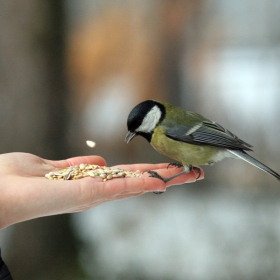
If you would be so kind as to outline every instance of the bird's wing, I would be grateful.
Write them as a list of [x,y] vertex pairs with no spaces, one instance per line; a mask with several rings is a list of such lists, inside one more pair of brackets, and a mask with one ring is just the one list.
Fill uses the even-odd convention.
[[176,126],[176,125],[166,130],[166,136],[174,140],[194,144],[200,144],[209,145],[231,149],[251,150],[251,145],[245,142],[240,139],[235,135],[220,125],[214,122],[206,120],[208,121],[203,121],[191,127],[186,126],[182,125]]

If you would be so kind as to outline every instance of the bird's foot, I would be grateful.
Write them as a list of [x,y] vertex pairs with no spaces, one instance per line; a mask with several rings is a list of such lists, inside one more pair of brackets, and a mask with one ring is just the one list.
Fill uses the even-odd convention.
[[165,192],[161,191],[155,191],[152,193],[157,194],[161,194]]
[[164,181],[164,178],[159,175],[156,171],[148,170],[146,170],[142,173],[146,173],[145,172],[150,174],[151,176],[149,177],[157,178],[163,181]]
[[[165,181],[166,180],[157,173],[157,172],[150,170],[146,170],[142,173],[145,173],[146,172],[150,174],[150,177],[157,178],[163,181],[164,183]],[[165,192],[157,191],[159,192],[155,191],[154,194],[161,194]]]
[[183,165],[179,163],[169,163],[167,167],[167,169],[171,166],[173,166],[177,168],[179,168],[183,167]]
[[198,172],[198,175],[196,179],[197,181],[199,179],[201,175],[201,171],[200,168],[193,166],[191,166],[190,169],[190,171],[194,170]]

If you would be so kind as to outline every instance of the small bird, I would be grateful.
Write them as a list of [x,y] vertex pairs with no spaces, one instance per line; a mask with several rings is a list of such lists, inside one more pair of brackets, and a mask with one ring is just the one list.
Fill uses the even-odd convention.
[[170,163],[170,165],[184,168],[184,170],[168,178],[163,178],[156,172],[149,170],[145,171],[149,173],[153,176],[167,182],[194,169],[198,171],[200,177],[200,169],[193,165],[211,165],[225,158],[241,159],[270,174],[280,180],[280,175],[262,163],[247,154],[246,151],[252,151],[252,146],[240,139],[235,135],[215,122],[208,119],[194,112],[184,110],[176,106],[166,103],[154,100],[146,100],[133,108],[128,117],[127,122],[128,132],[124,140],[128,143],[135,137],[139,135],[143,137],[152,145],[154,149],[180,163]]

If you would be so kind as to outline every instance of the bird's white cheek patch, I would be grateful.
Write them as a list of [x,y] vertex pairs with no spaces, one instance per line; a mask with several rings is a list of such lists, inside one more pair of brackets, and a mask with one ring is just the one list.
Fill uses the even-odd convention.
[[158,123],[161,117],[161,111],[159,107],[155,105],[148,113],[143,120],[141,125],[140,125],[136,131],[141,132],[145,132],[147,133],[152,132]]

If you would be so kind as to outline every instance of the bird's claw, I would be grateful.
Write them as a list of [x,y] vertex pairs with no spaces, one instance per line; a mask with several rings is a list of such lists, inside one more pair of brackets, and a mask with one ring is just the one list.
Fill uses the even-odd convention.
[[192,167],[190,170],[192,170],[190,171],[194,170],[198,172],[198,175],[196,179],[197,181],[199,179],[201,175],[201,171],[200,168],[193,166]]
[[145,172],[150,174],[151,176],[149,177],[157,178],[163,181],[164,181],[164,178],[159,175],[156,171],[148,170],[146,170],[142,173],[146,173]]
[[179,163],[169,163],[167,167],[167,169],[171,166],[173,166],[177,168],[179,168],[183,167],[183,165]]
[[[165,181],[166,180],[157,173],[157,172],[150,170],[146,170],[142,173],[146,173],[145,172],[150,174],[150,177],[156,178],[162,180],[164,183]],[[160,191],[155,191],[154,194],[160,194],[165,193]]]

